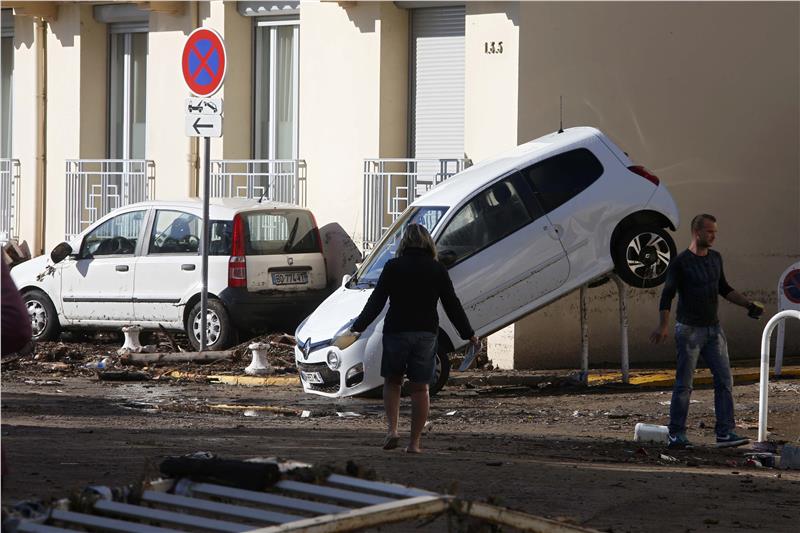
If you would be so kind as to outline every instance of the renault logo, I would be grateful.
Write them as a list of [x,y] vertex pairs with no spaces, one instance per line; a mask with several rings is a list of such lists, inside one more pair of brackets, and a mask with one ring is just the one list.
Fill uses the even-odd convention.
[[304,361],[308,358],[310,351],[311,343],[311,339],[310,337],[304,342],[300,342],[298,345],[303,355]]

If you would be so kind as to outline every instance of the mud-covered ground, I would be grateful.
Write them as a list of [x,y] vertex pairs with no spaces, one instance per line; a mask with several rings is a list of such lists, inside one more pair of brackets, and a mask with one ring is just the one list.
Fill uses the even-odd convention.
[[[20,499],[61,497],[87,484],[120,485],[157,477],[157,465],[163,457],[204,450],[232,458],[271,456],[342,467],[349,460],[375,472],[376,478],[460,495],[608,531],[796,531],[800,520],[800,472],[756,467],[745,460],[746,448],[719,450],[713,447],[713,390],[703,387],[694,392],[690,416],[690,437],[698,446],[691,450],[675,451],[631,442],[636,422],[666,423],[670,391],[612,385],[584,388],[558,385],[486,387],[474,384],[448,388],[434,401],[422,455],[380,450],[384,427],[381,400],[351,399],[337,401],[306,395],[295,387],[239,387],[165,379],[164,367],[137,369],[152,379],[138,382],[103,381],[84,365],[111,355],[118,344],[93,343],[40,346],[38,360],[32,355],[2,365],[2,445],[8,471],[1,486],[4,505]],[[781,380],[770,384],[770,438],[800,445],[800,380]],[[758,413],[758,384],[737,384],[734,394],[739,432],[755,438]],[[242,355],[236,361],[179,367],[196,373],[233,372],[242,367]],[[420,526],[420,530],[443,531],[447,524],[440,520]],[[403,399],[401,424],[407,429],[410,404]],[[271,338],[277,351],[286,350],[279,338]]]

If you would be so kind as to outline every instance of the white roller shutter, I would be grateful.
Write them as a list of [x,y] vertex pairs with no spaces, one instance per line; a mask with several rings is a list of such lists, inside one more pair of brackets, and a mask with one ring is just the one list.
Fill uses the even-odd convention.
[[417,9],[412,10],[411,73],[411,147],[414,158],[462,158],[464,154],[465,32],[465,6],[449,6]]

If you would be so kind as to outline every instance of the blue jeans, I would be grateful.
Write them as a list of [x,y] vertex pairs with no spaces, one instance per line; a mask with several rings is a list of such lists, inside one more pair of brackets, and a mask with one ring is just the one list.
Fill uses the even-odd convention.
[[672,401],[669,407],[669,432],[674,435],[686,431],[686,417],[689,413],[689,398],[692,394],[692,383],[694,376],[694,370],[697,366],[697,358],[702,355],[714,378],[714,412],[717,416],[716,433],[721,436],[730,433],[735,426],[733,419],[733,380],[730,361],[728,357],[728,343],[720,325],[700,327],[677,323],[675,327],[675,343],[678,349],[678,367],[675,371],[675,386],[672,390]]
[[676,323],[675,330],[675,337],[677,349],[677,361],[676,378],[671,401],[669,431],[673,435],[685,432],[694,372],[698,359],[701,354],[712,373],[713,379],[716,422],[715,431],[718,436],[725,436],[734,429],[735,425],[733,412],[734,408],[732,393],[733,382],[731,373],[726,339],[720,326],[697,327]]

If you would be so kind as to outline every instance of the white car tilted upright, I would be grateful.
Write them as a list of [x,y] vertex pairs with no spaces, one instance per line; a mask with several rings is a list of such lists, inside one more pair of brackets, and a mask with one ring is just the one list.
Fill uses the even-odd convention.
[[[638,166],[604,134],[595,128],[577,127],[544,136],[467,169],[421,196],[400,215],[352,278],[348,279],[297,328],[295,356],[305,392],[335,397],[363,394],[383,385],[380,368],[384,311],[356,341],[342,349],[333,344],[334,339],[346,330],[364,306],[386,262],[393,257],[404,227],[411,222],[425,225],[435,240],[440,261],[448,267],[453,284],[477,335],[485,337],[587,283],[615,271],[625,282],[635,287],[655,287],[663,282],[667,268],[677,252],[668,230],[674,231],[680,222],[677,206],[664,185],[644,167]],[[464,346],[467,341],[462,341],[440,307],[437,371],[431,393],[442,388],[450,372],[447,354]]]

